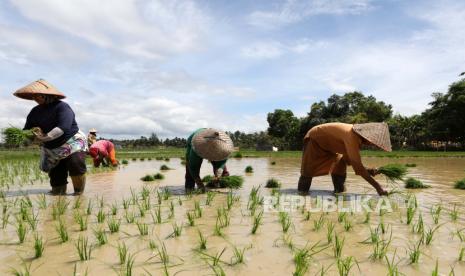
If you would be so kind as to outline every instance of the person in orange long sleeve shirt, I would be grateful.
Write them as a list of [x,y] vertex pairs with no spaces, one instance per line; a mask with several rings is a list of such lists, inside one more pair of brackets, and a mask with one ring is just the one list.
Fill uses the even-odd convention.
[[301,174],[298,185],[298,190],[303,193],[308,193],[311,183],[313,177],[331,174],[332,180],[334,187],[334,192],[338,193],[346,191],[345,185],[347,165],[351,165],[355,173],[363,178],[374,187],[379,195],[387,195],[387,193],[373,177],[378,173],[376,169],[368,169],[364,167],[361,160],[360,151],[362,144],[369,145],[373,145],[386,151],[391,151],[391,145],[389,131],[388,127],[386,123],[348,124],[343,123],[329,123],[320,125],[314,127],[308,131],[304,138],[304,146],[301,167]]

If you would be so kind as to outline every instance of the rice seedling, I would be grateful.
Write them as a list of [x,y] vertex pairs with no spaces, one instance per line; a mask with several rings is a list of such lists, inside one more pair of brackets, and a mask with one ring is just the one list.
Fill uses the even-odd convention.
[[410,225],[413,220],[416,210],[416,207],[412,204],[409,203],[407,207],[406,213],[407,217],[407,225]]
[[388,276],[398,276],[403,275],[399,270],[399,265],[400,261],[399,259],[396,263],[395,261],[396,253],[397,249],[396,249],[393,254],[391,259],[388,259],[387,255],[383,258],[385,258],[388,270]]
[[384,175],[388,181],[393,182],[404,179],[402,178],[407,174],[407,169],[404,165],[398,164],[387,164],[389,165],[382,166],[377,169],[379,173]]
[[454,207],[453,208],[450,212],[449,215],[452,221],[456,222],[459,216],[459,210],[457,208],[457,204],[454,203]]
[[100,228],[98,229],[94,229],[93,232],[96,239],[99,245],[105,245],[108,241],[106,233],[104,229]]
[[464,242],[465,240],[465,234],[463,234],[463,232],[465,229],[465,228],[461,228],[463,229],[457,229],[453,234],[453,235],[457,235],[461,242]]
[[23,265],[23,269],[18,270],[14,268],[11,269],[11,274],[15,276],[31,276],[32,274],[30,270],[31,268],[32,263],[31,262],[28,266],[24,261]]
[[148,235],[148,225],[145,223],[139,221],[137,222],[136,223],[137,227],[141,236],[145,236]]
[[245,168],[245,173],[253,173],[253,167],[249,165]]
[[281,183],[276,179],[274,178],[270,178],[272,179],[268,179],[265,185],[266,188],[279,188],[281,187]]
[[173,231],[169,236],[170,237],[179,237],[181,235],[182,231],[182,225],[178,225],[176,222],[172,225]]
[[421,212],[417,221],[417,222],[413,227],[413,232],[420,233],[418,234],[423,234],[424,232],[424,223],[423,218]]
[[152,219],[155,225],[157,223],[159,224],[163,223],[162,222],[161,207],[159,205],[158,207],[155,212],[156,213],[151,213]]
[[263,211],[261,211],[258,215],[254,216],[252,229],[251,232],[252,234],[256,234],[257,231],[259,226],[261,225],[261,223],[263,215]]
[[39,194],[38,197],[37,202],[40,209],[46,209],[48,205],[47,200],[45,194]]
[[363,223],[366,224],[368,224],[370,222],[371,218],[371,213],[366,211],[365,211],[364,215],[364,219]]
[[279,212],[279,221],[282,227],[283,233],[287,233],[292,223],[290,218],[289,213],[285,212]]
[[93,214],[92,213],[93,206],[92,205],[92,200],[90,199],[89,198],[86,210],[86,214],[89,215]]
[[423,241],[426,245],[430,245],[430,244],[434,238],[434,235],[437,230],[442,226],[440,225],[435,226],[437,227],[432,228],[428,228],[428,229],[423,236],[424,236]]
[[87,230],[88,226],[88,216],[86,216],[84,217],[79,211],[75,211],[74,215],[74,219],[75,221],[79,226],[80,231],[84,231]]
[[174,201],[171,201],[169,207],[170,212],[168,218],[170,219],[174,218],[175,214],[175,208],[173,202]]
[[73,208],[74,210],[82,208],[81,207],[82,203],[82,199],[79,195],[78,198],[77,196],[73,204]]
[[79,237],[75,244],[73,245],[75,246],[79,256],[79,260],[84,261],[90,260],[92,252],[92,245],[89,244],[89,241],[87,237],[79,236]]
[[69,239],[69,235],[66,227],[62,219],[59,219],[58,222],[55,226],[56,231],[58,234],[62,243],[64,243],[68,241]]
[[34,257],[36,258],[40,258],[43,254],[44,248],[45,250],[43,239],[38,233],[35,233],[34,236],[34,250],[35,254]]
[[223,227],[222,228],[218,220],[219,219],[217,219],[215,224],[213,234],[216,236],[222,237],[224,236]]
[[26,216],[26,220],[29,225],[31,229],[31,230],[35,231],[37,227],[39,221],[38,217],[40,212],[34,213],[32,209],[30,213],[29,211]]
[[161,171],[166,170],[170,170],[170,168],[166,165],[164,164],[160,166],[160,169]]
[[138,202],[137,204],[139,212],[139,216],[141,217],[145,217],[146,211],[145,207],[143,206],[144,205]]
[[99,223],[103,223],[105,220],[106,216],[103,210],[104,209],[99,209],[99,211],[96,216],[97,218],[97,222]]
[[9,222],[10,213],[6,212],[4,212],[2,216],[2,229],[5,229]]
[[414,163],[406,163],[405,166],[408,167],[415,167],[418,165]]
[[454,187],[454,188],[459,189],[465,189],[465,178],[460,180],[459,180],[455,182]]
[[123,198],[122,201],[123,208],[124,210],[128,210],[130,204],[130,200],[126,199]]
[[199,238],[199,250],[206,250],[207,240],[206,238],[199,229],[197,229]]
[[116,214],[117,216],[118,210],[118,206],[116,202],[114,203],[112,203],[111,208],[111,215],[115,216]]
[[231,264],[234,265],[244,263],[244,254],[247,248],[245,247],[241,249],[235,246],[233,246],[233,253],[234,255],[231,260]]
[[110,231],[110,233],[114,233],[119,232],[120,227],[121,223],[121,220],[113,217],[107,221],[108,227]]
[[350,231],[353,227],[353,225],[351,221],[348,217],[345,217],[344,220],[344,228],[346,232]]
[[464,260],[465,252],[465,247],[461,247],[459,251],[458,260],[460,262],[462,262]]
[[171,197],[172,193],[171,192],[168,188],[169,187],[164,187],[163,192],[162,190],[163,200],[167,201],[165,200],[167,200]]
[[355,258],[351,256],[344,259],[339,258],[336,262],[339,275],[342,276],[348,276],[350,272],[354,265],[358,265],[357,261],[354,259]]
[[16,220],[16,233],[18,237],[20,245],[21,244],[24,242],[24,241],[26,237],[28,230],[26,226],[21,218],[17,217]]
[[135,260],[135,254],[132,254],[128,253],[127,256],[126,263],[124,265],[124,275],[127,276],[132,276],[132,273]]
[[201,218],[202,216],[202,208],[200,206],[200,202],[198,201],[194,201],[194,209],[195,215],[197,218]]
[[439,205],[433,206],[431,207],[430,212],[434,223],[437,224],[439,223],[439,221],[442,209],[442,205],[440,203]]
[[342,256],[342,251],[344,246],[345,238],[339,238],[339,237],[335,232],[334,235],[333,252],[334,257],[338,259]]
[[230,222],[230,214],[229,214],[228,210],[223,207],[221,207],[217,209],[217,221],[218,225],[222,228],[229,226]]
[[211,191],[207,191],[206,196],[207,197],[206,200],[205,204],[208,206],[210,206],[210,205],[214,198],[216,194],[217,193],[215,193]]
[[420,246],[422,242],[422,240],[420,240],[415,244],[411,245],[409,248],[408,257],[409,255],[410,264],[413,264],[418,263],[420,256],[421,253]]
[[121,266],[122,265],[126,262],[128,255],[128,249],[125,243],[123,241],[121,245],[118,241],[117,251],[118,251],[119,262]]
[[292,274],[296,276],[305,275],[308,270],[308,268],[310,264],[311,258],[316,254],[327,248],[328,247],[319,248],[319,241],[312,246],[308,248],[307,244],[304,248],[298,249],[294,252],[294,257],[293,257],[295,265],[295,272]]
[[438,276],[439,274],[438,263],[438,259],[436,259],[436,262],[434,270],[433,270],[431,275],[434,276]]
[[134,188],[130,187],[131,197],[131,204],[134,205],[137,203],[138,199],[137,193],[132,189]]
[[327,242],[329,244],[331,244],[333,240],[333,237],[335,226],[333,222],[329,221],[327,224],[327,234],[326,232]]
[[428,185],[425,184],[421,181],[412,177],[408,177],[404,182],[405,184],[405,188],[410,189],[414,189],[429,188],[432,186]]
[[343,222],[347,214],[346,212],[338,212],[338,219],[337,219],[339,223]]
[[324,214],[321,214],[319,218],[317,220],[313,220],[313,225],[314,231],[319,231],[322,227],[323,226],[325,221]]
[[373,245],[373,252],[370,256],[371,259],[377,260],[381,260],[385,258],[390,245],[392,240],[392,231],[391,234],[388,240],[379,240],[375,243]]
[[157,248],[157,256],[160,260],[165,266],[170,262],[170,257],[167,251],[166,246],[163,242],[161,246]]
[[191,211],[186,211],[186,214],[188,221],[189,226],[194,226],[195,224],[195,214]]
[[214,255],[210,255],[206,253],[202,252],[200,253],[202,254],[208,258],[212,261],[211,265],[214,266],[218,266],[220,262],[224,262],[221,259],[221,257],[224,253],[226,250],[226,248],[222,248],[224,249],[220,252],[218,252]]
[[308,211],[305,213],[304,220],[309,221],[311,217],[311,213]]
[[132,212],[126,211],[124,216],[126,221],[126,222],[131,224],[135,222],[135,214]]

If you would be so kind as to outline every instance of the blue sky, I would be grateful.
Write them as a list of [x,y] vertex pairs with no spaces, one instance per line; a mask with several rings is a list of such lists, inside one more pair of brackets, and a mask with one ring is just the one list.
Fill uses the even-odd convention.
[[427,107],[432,92],[446,91],[451,82],[458,80],[458,74],[465,70],[465,1],[340,0],[226,1],[85,0],[77,1],[42,0],[2,0],[0,7],[0,128],[12,125],[21,126],[34,103],[12,97],[15,90],[39,78],[45,78],[68,96],[66,100],[75,111],[78,123],[84,131],[95,126],[104,137],[136,137],[154,132],[163,137],[186,136],[198,127],[215,127],[226,130],[257,131],[267,129],[266,114],[278,108],[290,109],[299,117],[305,115],[313,102],[323,100],[333,93],[340,94],[356,90],[392,104],[395,112],[405,115],[417,114]]

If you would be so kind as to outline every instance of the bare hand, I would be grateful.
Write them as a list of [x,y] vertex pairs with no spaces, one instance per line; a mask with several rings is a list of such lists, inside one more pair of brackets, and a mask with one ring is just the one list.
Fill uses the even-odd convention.
[[366,170],[368,171],[368,173],[373,177],[379,174],[380,174],[377,168],[370,168]]
[[388,192],[386,190],[382,189],[377,191],[378,195],[383,196],[387,196],[388,194]]

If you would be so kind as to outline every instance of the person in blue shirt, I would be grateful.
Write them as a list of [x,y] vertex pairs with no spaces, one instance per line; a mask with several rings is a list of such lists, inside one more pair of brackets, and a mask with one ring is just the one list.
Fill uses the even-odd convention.
[[190,192],[194,190],[196,184],[199,189],[203,192],[206,190],[200,176],[200,170],[203,159],[206,159],[210,161],[213,167],[214,177],[217,179],[222,176],[228,176],[229,174],[226,165],[227,160],[234,148],[232,140],[230,138],[225,132],[210,128],[200,128],[190,135],[187,140],[186,156],[186,163],[185,186],[186,192]]
[[73,184],[75,194],[80,194],[84,191],[86,167],[85,160],[87,145],[85,134],[80,131],[73,111],[67,103],[60,100],[66,97],[46,80],[40,79],[16,91],[14,95],[20,98],[30,100],[34,100],[38,105],[31,110],[27,118],[24,129],[35,129],[39,128],[41,131],[34,131],[36,138],[41,144],[41,153],[40,168],[49,175],[52,189],[51,194],[66,194],[67,181],[68,175],[71,177]]

